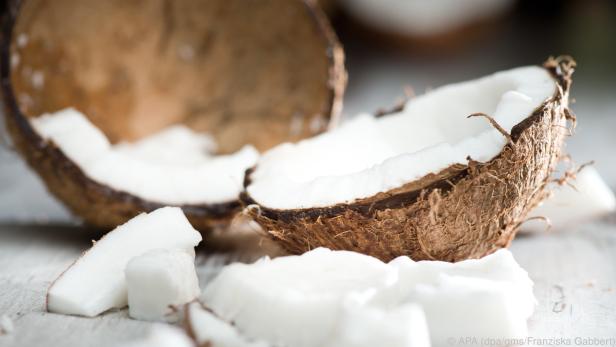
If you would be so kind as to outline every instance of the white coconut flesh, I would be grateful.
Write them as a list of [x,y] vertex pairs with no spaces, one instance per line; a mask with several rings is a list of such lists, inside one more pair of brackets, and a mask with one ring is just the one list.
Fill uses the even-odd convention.
[[429,37],[454,31],[472,23],[495,17],[506,11],[514,4],[514,0],[468,0],[464,1],[452,0],[434,0],[430,1],[418,0],[383,0],[379,1],[365,0],[344,0],[340,2],[350,14],[373,27],[391,32],[405,34],[413,36]]
[[128,304],[127,284],[124,270],[131,259],[154,249],[180,249],[194,257],[194,248],[202,239],[201,234],[192,227],[180,208],[164,207],[147,214],[140,214],[107,234],[98,241],[53,282],[47,293],[47,309],[52,312],[93,317],[112,308],[122,308]]
[[200,289],[194,263],[195,255],[180,249],[155,249],[131,259],[126,266],[125,273],[127,288],[129,312],[129,316],[135,319],[151,321],[174,321],[178,319],[173,308],[191,301],[200,295]]
[[222,320],[203,308],[201,304],[195,302],[188,305],[187,310],[187,323],[196,341],[199,346],[210,343],[212,347],[268,347],[271,346],[263,341],[249,341],[246,337],[241,335],[234,326]]
[[516,125],[529,116],[545,101],[555,94],[557,84],[546,69],[531,66],[504,71],[476,80],[445,86],[408,101],[403,111],[379,118],[368,115],[360,115],[329,132],[294,144],[284,143],[263,154],[250,178],[247,193],[261,206],[277,209],[293,209],[331,206],[340,203],[349,203],[400,187],[431,173],[436,173],[456,163],[467,164],[467,157],[480,162],[490,161],[502,151],[507,139],[483,117],[466,118],[473,113],[486,113],[508,132]]
[[577,173],[574,179],[552,189],[552,195],[529,214],[530,220],[523,224],[521,228],[522,231],[540,232],[548,229],[548,225],[545,220],[537,219],[531,219],[537,217],[546,218],[552,230],[562,230],[574,226],[578,223],[616,211],[616,196],[594,167],[588,166]]
[[[454,263],[424,261],[415,262],[407,257],[400,257],[388,264],[369,256],[347,251],[335,251],[319,248],[299,256],[278,257],[272,260],[265,258],[251,265],[233,264],[228,266],[206,287],[202,296],[204,303],[223,319],[233,322],[240,332],[249,338],[263,340],[277,346],[324,346],[333,341],[351,341],[362,338],[361,334],[371,332],[378,334],[371,326],[378,316],[388,320],[379,324],[405,324],[421,340],[425,330],[416,312],[403,312],[406,304],[418,304],[426,313],[428,327],[433,345],[441,345],[447,338],[464,336],[521,337],[526,336],[526,321],[533,311],[535,302],[532,290],[532,282],[507,250],[500,250],[479,260],[470,260]],[[381,330],[382,335],[400,343],[411,337]],[[401,317],[406,317],[403,322],[395,322]]]
[[343,310],[335,332],[332,338],[327,342],[326,347],[372,347],[376,346],[399,347],[427,347],[431,346],[426,318],[421,307],[412,303],[406,303],[391,309],[384,309],[377,307],[369,307],[353,306],[351,299]]
[[133,143],[121,143],[112,145],[100,129],[90,122],[87,117],[75,109],[69,108],[50,114],[46,114],[31,120],[34,130],[45,139],[50,140],[92,180],[120,191],[126,192],[149,201],[172,205],[191,204],[209,204],[224,203],[236,200],[241,189],[244,172],[256,162],[259,154],[254,147],[249,145],[230,155],[213,155],[216,146],[212,138],[205,134],[199,134],[182,125],[176,125]]
[[377,259],[352,252],[334,252],[321,248],[298,256],[279,257],[272,260],[264,258],[251,265],[241,264],[233,264],[226,267],[204,290],[202,297],[203,302],[223,319],[234,322],[241,332],[251,338],[264,340],[276,345],[300,347],[322,345],[332,333],[340,310],[340,303],[349,293],[379,290],[395,283],[398,274]]
[[[526,271],[519,266],[509,250],[500,250],[479,260],[467,260],[452,264],[447,262],[431,261],[416,262],[407,257],[398,257],[388,264],[398,269],[399,274],[398,295],[393,297],[394,304],[399,300],[418,304],[423,308],[427,318],[432,343],[437,346],[446,345],[449,337],[462,337],[471,336],[479,338],[523,338],[527,336],[527,321],[534,311],[536,303],[533,292],[533,284]],[[385,292],[377,301],[385,302],[393,299]]]

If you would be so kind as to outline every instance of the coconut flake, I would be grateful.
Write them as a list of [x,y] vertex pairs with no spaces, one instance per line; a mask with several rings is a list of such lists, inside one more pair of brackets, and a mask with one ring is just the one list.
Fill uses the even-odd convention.
[[[553,230],[561,230],[573,226],[582,221],[587,220],[616,211],[616,197],[610,188],[601,177],[595,168],[591,166],[587,166],[575,175],[577,176],[565,184],[554,188],[552,196],[546,200],[529,214],[529,218],[538,217],[543,217],[548,219]],[[536,220],[530,220],[522,225],[522,231],[540,232],[547,229],[545,221]]]
[[127,286],[124,270],[131,259],[153,249],[165,248],[172,249],[180,249],[194,256],[194,248],[202,239],[200,234],[190,224],[179,207],[164,207],[147,214],[143,213],[111,231],[98,241],[53,282],[47,293],[47,309],[52,312],[93,317],[112,308],[122,308],[128,304]]
[[121,191],[124,191],[150,201],[173,205],[229,202],[235,200],[242,188],[242,181],[245,170],[255,164],[259,154],[253,146],[247,145],[234,154],[215,156],[211,154],[216,147],[212,138],[208,135],[196,133],[183,125],[176,125],[134,143],[122,143],[111,145],[105,135],[81,113],[75,109],[69,108],[50,114],[46,114],[31,120],[34,129],[44,138],[52,141],[93,180]]
[[174,314],[173,308],[197,298],[201,294],[194,264],[194,255],[180,249],[154,249],[132,259],[127,264],[125,272],[127,286],[129,313],[132,318],[151,321],[174,321],[178,318]]
[[360,115],[329,132],[294,144],[282,144],[265,153],[259,161],[255,171],[251,175],[251,183],[247,188],[250,197],[263,206],[276,209],[293,209],[331,206],[340,203],[349,203],[397,188],[431,173],[436,173],[456,163],[466,164],[469,157],[476,161],[487,162],[500,153],[508,140],[484,119],[478,117],[466,118],[473,113],[486,113],[507,131],[527,117],[557,90],[555,82],[546,69],[531,66],[500,72],[477,80],[445,86],[408,101],[402,111],[379,119],[369,115]]
[[[205,289],[202,298],[213,311],[227,321],[233,321],[240,332],[253,339],[265,340],[273,345],[298,346],[354,345],[360,341],[390,339],[392,345],[426,345],[425,327],[416,308],[408,304],[417,304],[425,311],[432,342],[436,345],[443,345],[447,339],[469,336],[509,338],[526,336],[526,320],[534,311],[535,301],[532,291],[532,282],[506,249],[478,260],[471,260],[454,263],[427,261],[414,262],[407,257],[400,257],[387,264],[369,256],[347,251],[335,251],[319,248],[299,256],[280,257],[272,260],[265,258],[251,265],[233,264],[226,267]],[[377,323],[383,326],[391,325],[393,330],[379,329]],[[415,336],[405,335],[411,331]]]
[[195,302],[187,306],[188,313],[187,315],[188,319],[187,324],[196,341],[199,346],[205,345],[208,343],[213,347],[266,347],[270,345],[262,341],[249,341],[243,336],[230,324],[222,320],[203,308],[199,303]]

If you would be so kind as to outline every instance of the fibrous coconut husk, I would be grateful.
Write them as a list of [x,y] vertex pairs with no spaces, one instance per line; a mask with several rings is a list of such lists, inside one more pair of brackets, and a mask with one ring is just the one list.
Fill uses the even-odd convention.
[[[543,65],[553,76],[558,87],[555,95],[546,101],[529,116],[513,128],[510,134],[505,134],[511,139],[498,156],[482,164],[469,157],[466,165],[456,164],[438,173],[429,175],[396,189],[348,204],[339,204],[327,207],[283,210],[273,209],[258,205],[245,191],[241,197],[246,213],[256,220],[271,237],[291,253],[301,253],[320,246],[338,250],[351,250],[374,256],[385,261],[404,255],[416,260],[428,259],[450,261],[481,257],[509,245],[528,212],[548,195],[547,187],[559,158],[563,141],[569,130],[566,126],[572,115],[568,108],[568,99],[575,62],[571,57],[549,58]],[[245,187],[250,183],[250,169],[246,176]]]

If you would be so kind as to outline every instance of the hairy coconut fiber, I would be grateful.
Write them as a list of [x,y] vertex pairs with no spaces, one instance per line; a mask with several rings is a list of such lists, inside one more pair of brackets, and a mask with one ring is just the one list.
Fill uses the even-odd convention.
[[[524,120],[515,126],[509,134],[500,129],[509,141],[500,154],[488,162],[480,163],[469,158],[466,165],[455,164],[436,174],[431,174],[396,189],[348,204],[339,204],[327,207],[286,210],[269,209],[259,205],[244,191],[242,201],[247,207],[245,211],[256,220],[273,239],[292,253],[301,253],[320,246],[338,250],[352,250],[374,256],[385,261],[404,255],[416,260],[428,259],[450,261],[481,257],[509,245],[528,212],[548,195],[547,185],[558,161],[564,138],[569,132],[567,120],[574,120],[568,108],[568,98],[575,62],[568,56],[545,61],[544,67],[549,70],[558,86],[555,95],[546,101]],[[247,173],[245,187],[250,181],[250,172]]]
[[[197,131],[206,131],[215,138],[221,154],[232,152],[249,143],[262,150],[284,141],[293,141],[319,133],[337,121],[346,79],[342,50],[325,16],[307,0],[269,0],[259,1],[225,0],[200,1],[190,0],[165,1],[31,0],[9,0],[0,3],[3,15],[0,45],[0,65],[5,121],[14,146],[41,177],[50,191],[88,224],[107,229],[123,223],[139,213],[160,208],[160,204],[112,188],[91,179],[51,141],[45,141],[32,127],[28,119],[72,106],[85,114],[113,143],[140,139],[175,124],[181,123]],[[205,230],[225,224],[241,208],[238,200],[217,204],[197,204],[180,206],[196,228]]]

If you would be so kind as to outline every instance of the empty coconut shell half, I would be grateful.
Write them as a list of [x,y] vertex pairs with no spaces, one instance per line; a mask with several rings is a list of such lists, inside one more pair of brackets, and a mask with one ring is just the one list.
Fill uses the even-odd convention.
[[556,164],[572,117],[568,109],[568,99],[575,62],[567,56],[547,60],[542,66],[523,67],[501,72],[475,80],[441,87],[406,102],[403,108],[382,116],[360,115],[331,131],[295,144],[282,144],[263,154],[255,167],[247,173],[242,201],[248,207],[244,210],[257,221],[271,237],[292,253],[301,253],[320,246],[333,249],[358,251],[387,261],[404,254],[416,260],[431,259],[450,261],[481,257],[509,244],[529,211],[547,196],[546,188]]
[[[228,0],[125,1],[71,0],[10,0],[4,3],[0,64],[6,125],[15,147],[44,181],[48,189],[77,215],[91,225],[108,229],[124,222],[141,212],[153,210],[164,205],[179,205],[196,228],[206,230],[226,223],[241,206],[236,196],[226,199],[181,202],[181,198],[159,201],[94,179],[68,152],[91,146],[92,140],[107,149],[117,144],[137,141],[175,125],[183,125],[182,131],[208,132],[217,144],[217,154],[230,154],[249,144],[260,150],[265,150],[281,142],[298,140],[321,132],[337,121],[346,80],[342,50],[325,16],[309,1],[269,0],[258,1]],[[44,114],[54,114],[68,108],[75,108],[62,113],[64,119],[79,119],[53,125],[54,134],[73,131],[72,149],[65,149],[57,138],[44,136],[32,124]],[[179,177],[152,169],[160,178],[161,185]],[[199,182],[205,186],[218,184],[207,180],[207,175]],[[237,187],[237,194],[242,190],[243,169]],[[113,171],[112,160],[107,166],[99,169]],[[74,124],[90,132],[86,136]],[[141,175],[145,169],[133,175]]]

